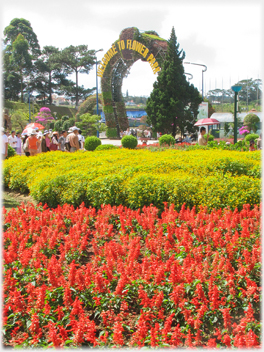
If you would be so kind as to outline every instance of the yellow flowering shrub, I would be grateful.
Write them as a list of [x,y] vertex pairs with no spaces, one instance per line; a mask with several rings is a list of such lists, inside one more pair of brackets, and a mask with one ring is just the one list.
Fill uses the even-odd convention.
[[3,166],[4,183],[6,187],[24,192],[30,192],[33,198],[52,207],[67,203],[77,206],[84,202],[86,206],[90,205],[98,208],[102,204],[118,205],[122,204],[134,209],[152,204],[162,209],[164,202],[173,203],[176,209],[180,209],[183,203],[190,207],[204,205],[211,209],[229,206],[233,209],[247,203],[252,205],[260,203],[260,176],[261,172],[260,163],[261,156],[259,151],[253,152],[241,152],[225,150],[192,150],[186,151],[171,149],[153,152],[145,150],[112,149],[112,150],[89,152],[64,153],[59,151],[40,154],[34,157],[16,156],[4,161]]

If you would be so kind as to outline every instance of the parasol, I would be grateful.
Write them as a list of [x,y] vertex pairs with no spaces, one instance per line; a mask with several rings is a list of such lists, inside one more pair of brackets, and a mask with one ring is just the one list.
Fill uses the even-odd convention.
[[206,119],[201,119],[197,121],[194,125],[195,126],[201,126],[214,125],[219,124],[221,123],[217,120],[212,118],[204,118]]
[[24,136],[24,135],[28,135],[29,136],[34,129],[30,127],[28,128],[26,127],[23,131],[21,135]]
[[41,129],[45,129],[46,128],[42,125],[38,123],[29,123],[25,128],[25,129],[29,128],[43,130]]

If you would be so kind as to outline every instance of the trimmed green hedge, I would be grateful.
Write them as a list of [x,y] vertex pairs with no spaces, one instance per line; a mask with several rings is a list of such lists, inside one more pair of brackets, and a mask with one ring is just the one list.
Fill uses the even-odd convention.
[[260,137],[258,136],[260,135],[256,134],[251,133],[251,134],[246,135],[244,139],[245,139],[245,141],[249,142],[249,141],[258,139]]
[[84,148],[89,151],[94,151],[100,144],[101,146],[101,141],[98,137],[92,136],[85,138]]
[[119,149],[119,147],[117,146],[115,146],[111,144],[104,144],[106,145],[101,145],[97,146],[95,150],[97,151],[108,150],[115,149]]
[[173,145],[175,144],[175,140],[173,136],[171,135],[166,134],[162,135],[159,139],[159,145],[161,146],[166,145],[171,146],[169,145]]
[[122,146],[125,148],[131,149],[135,149],[137,146],[138,142],[136,137],[129,135],[128,136],[124,136],[121,141]]

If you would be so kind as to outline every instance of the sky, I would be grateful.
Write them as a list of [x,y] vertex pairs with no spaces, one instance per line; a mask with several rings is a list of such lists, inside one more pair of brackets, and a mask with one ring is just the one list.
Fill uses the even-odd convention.
[[[15,18],[24,18],[29,21],[38,38],[40,47],[50,45],[63,49],[68,46],[86,44],[90,50],[104,49],[96,55],[99,61],[110,48],[113,42],[118,39],[122,30],[129,27],[137,27],[140,31],[155,30],[161,38],[169,39],[173,25],[180,48],[184,50],[186,56],[184,62],[189,62],[206,65],[207,70],[204,74],[204,93],[211,89],[219,88],[228,89],[240,80],[263,78],[262,66],[263,58],[263,8],[261,0],[223,0],[219,1],[211,0],[158,0],[146,1],[142,0],[124,1],[110,0],[90,1],[76,0],[72,1],[60,0],[46,0],[42,2],[34,0],[10,0],[2,2],[1,21],[1,27],[2,39],[4,28]],[[157,74],[153,74],[150,65],[139,60],[133,65],[127,78],[123,80],[122,92],[134,96],[149,96],[153,88],[153,84],[157,78]],[[185,72],[190,74],[194,77],[189,81],[202,92],[202,66],[184,64]],[[87,74],[80,75],[78,83],[86,88],[95,87],[96,83],[95,67]],[[98,78],[99,88],[100,92],[100,78]]]

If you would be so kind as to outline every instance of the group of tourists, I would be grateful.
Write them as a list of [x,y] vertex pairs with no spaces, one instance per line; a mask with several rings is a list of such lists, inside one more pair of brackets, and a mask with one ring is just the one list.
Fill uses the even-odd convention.
[[8,136],[5,132],[4,128],[2,128],[2,137],[3,143],[2,150],[3,158],[5,159],[7,155],[8,151],[8,144],[15,150],[18,155],[34,156],[40,153],[59,150],[63,152],[73,152],[84,149],[84,141],[85,141],[80,129],[74,126],[67,131],[58,132],[50,130],[46,130],[43,132],[39,131],[39,129],[33,129],[29,132],[23,133],[22,137],[20,132],[12,131]]
[[[261,150],[262,148],[262,135],[261,133],[259,137],[256,141],[256,144],[254,139],[250,140],[249,151]],[[207,137],[207,139],[204,138],[204,136],[206,133],[206,129],[205,127],[201,127],[200,130],[200,134],[198,138],[198,144],[201,145],[206,146],[208,142],[209,134],[208,132]]]

